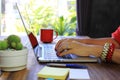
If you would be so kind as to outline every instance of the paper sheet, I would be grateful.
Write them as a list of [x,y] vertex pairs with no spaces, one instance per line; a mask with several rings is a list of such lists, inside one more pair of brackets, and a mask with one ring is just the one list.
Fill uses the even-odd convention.
[[71,80],[90,80],[90,77],[87,69],[70,69],[69,78]]

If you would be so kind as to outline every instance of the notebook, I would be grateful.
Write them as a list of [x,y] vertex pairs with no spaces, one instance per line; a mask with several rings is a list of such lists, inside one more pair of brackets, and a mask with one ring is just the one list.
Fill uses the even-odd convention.
[[99,60],[96,58],[91,57],[93,58],[90,57],[82,57],[71,54],[63,56],[64,57],[59,57],[57,56],[54,48],[55,46],[55,44],[50,44],[52,43],[48,44],[39,43],[37,39],[33,34],[33,33],[28,31],[26,28],[25,23],[21,14],[18,5],[17,7],[17,3],[16,6],[20,16],[22,22],[26,32],[30,42],[35,55],[37,60],[41,63],[42,62],[96,62]]
[[55,80],[66,80],[67,76],[68,78],[69,68],[65,68],[51,67],[45,66],[44,68],[37,73],[37,76],[40,78],[51,78]]

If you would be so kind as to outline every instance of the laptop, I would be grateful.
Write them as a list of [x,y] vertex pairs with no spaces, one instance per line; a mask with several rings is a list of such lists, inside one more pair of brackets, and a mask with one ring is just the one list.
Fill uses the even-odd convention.
[[42,63],[46,63],[53,62],[51,63],[56,62],[98,62],[98,59],[95,57],[84,57],[80,56],[82,57],[76,55],[70,54],[66,55],[62,57],[60,57],[56,55],[55,46],[57,44],[53,43],[48,43],[50,44],[46,43],[48,44],[38,42],[37,38],[34,36],[32,32],[28,32],[27,27],[26,29],[25,23],[23,19],[19,9],[16,3],[16,6],[18,10],[20,17],[20,18],[22,22],[26,32],[29,40],[31,44],[33,51],[38,62]]

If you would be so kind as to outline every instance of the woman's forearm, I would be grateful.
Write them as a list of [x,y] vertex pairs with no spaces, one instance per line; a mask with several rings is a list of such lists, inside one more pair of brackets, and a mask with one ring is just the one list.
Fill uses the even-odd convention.
[[[120,45],[112,38],[99,38],[95,39],[89,38],[91,39],[79,39],[78,41],[88,44],[93,44],[94,45],[95,44],[105,46],[103,45],[107,42],[114,43],[115,44],[115,48],[116,48],[114,51],[112,58],[112,61],[116,63],[120,64]],[[99,46],[98,48],[98,46],[94,46],[95,50],[94,48],[95,55],[94,53],[95,56],[100,56],[101,54],[101,49],[103,49]]]
[[[88,55],[93,55],[97,57],[101,57],[101,54],[103,50],[103,46],[93,45],[94,46],[90,45],[88,49],[89,49],[90,54]],[[113,53],[112,60],[112,62],[119,64],[120,64],[120,49],[115,49]]]
[[116,48],[120,48],[120,46],[117,42],[117,40],[116,42],[113,38],[109,37],[111,38],[97,38],[93,39],[95,38],[82,39],[77,39],[77,41],[88,44],[98,45],[102,45],[102,46],[107,42],[114,43],[116,47]]
[[120,64],[120,49],[115,49],[112,57],[112,61],[116,63]]

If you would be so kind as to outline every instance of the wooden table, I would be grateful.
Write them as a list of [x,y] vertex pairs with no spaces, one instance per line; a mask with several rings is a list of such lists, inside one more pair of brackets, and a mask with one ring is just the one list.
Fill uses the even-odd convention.
[[[0,75],[0,80],[38,80],[37,76],[37,72],[41,70],[44,66],[46,64],[39,64],[37,61],[35,57],[32,49],[29,49],[28,60],[26,68],[22,70],[13,72],[3,72],[1,76]],[[88,66],[88,71],[90,76],[90,80],[120,80],[120,65],[116,64],[112,64],[100,63],[102,64],[96,63],[80,63],[78,64],[83,64],[87,66]]]

